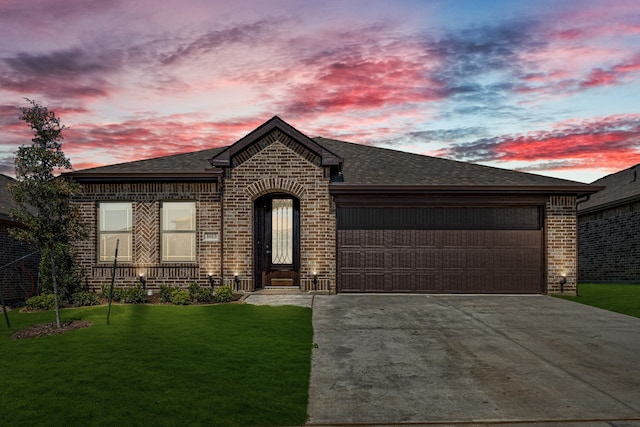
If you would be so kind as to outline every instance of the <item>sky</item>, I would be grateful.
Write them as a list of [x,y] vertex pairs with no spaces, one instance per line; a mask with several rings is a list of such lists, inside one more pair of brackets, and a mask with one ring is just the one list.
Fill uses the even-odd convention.
[[14,175],[14,153],[20,145],[31,144],[32,132],[18,117],[28,98],[53,110],[65,126],[63,148],[75,170],[230,145],[276,114],[309,137],[317,136],[586,182],[640,163],[640,3],[636,0],[493,0],[233,0],[0,0],[0,173]]

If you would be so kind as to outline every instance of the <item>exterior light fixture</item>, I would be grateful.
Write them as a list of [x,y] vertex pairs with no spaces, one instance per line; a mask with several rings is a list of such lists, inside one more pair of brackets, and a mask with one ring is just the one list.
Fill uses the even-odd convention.
[[239,287],[240,280],[238,275],[236,274],[235,273],[234,278],[235,290],[237,291]]
[[215,284],[215,280],[212,273],[209,273],[208,276],[208,280],[211,287],[213,289]]
[[563,275],[560,280],[560,288],[562,294],[564,291],[564,286],[567,282],[566,276]]
[[141,273],[139,276],[139,282],[142,284],[143,290],[146,290],[146,277],[145,279],[144,274]]
[[317,290],[318,280],[318,276],[316,272],[313,273],[313,278],[314,290]]

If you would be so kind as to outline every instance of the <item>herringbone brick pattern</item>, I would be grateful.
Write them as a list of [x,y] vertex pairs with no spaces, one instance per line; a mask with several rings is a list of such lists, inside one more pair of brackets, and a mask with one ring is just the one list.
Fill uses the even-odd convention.
[[149,266],[157,262],[158,257],[159,225],[158,213],[159,209],[158,202],[154,202],[135,203],[135,218],[134,223],[136,228],[134,234],[134,258],[137,265],[141,267]]

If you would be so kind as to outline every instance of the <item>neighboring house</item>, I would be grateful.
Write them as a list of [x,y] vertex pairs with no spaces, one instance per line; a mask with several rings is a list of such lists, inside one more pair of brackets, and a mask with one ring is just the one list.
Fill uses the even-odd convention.
[[640,282],[640,164],[604,177],[592,183],[592,185],[605,186],[605,190],[589,196],[578,204],[579,239],[579,282]]
[[15,222],[10,216],[10,211],[15,205],[8,190],[8,184],[14,180],[7,176],[0,174],[0,290],[4,299],[9,302],[23,300],[35,294],[37,279],[39,257],[30,246],[13,238],[9,234],[8,228],[21,227],[20,223]]
[[87,283],[96,289],[110,281],[116,242],[118,246],[117,285],[131,285],[143,280],[148,288],[157,288],[162,284],[228,284],[239,290],[252,291],[273,287],[292,287],[303,291],[443,293],[543,293],[561,291],[574,292],[576,283],[576,198],[596,192],[597,188],[576,182],[327,139],[308,137],[276,116],[230,146],[67,173],[83,186],[86,193],[76,199],[90,228],[90,239],[81,244],[80,252]]

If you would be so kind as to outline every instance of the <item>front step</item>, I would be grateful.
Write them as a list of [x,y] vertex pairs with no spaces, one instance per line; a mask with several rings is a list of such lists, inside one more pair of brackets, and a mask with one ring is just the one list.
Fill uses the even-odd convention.
[[263,289],[252,292],[252,294],[274,295],[283,294],[291,295],[292,294],[298,294],[302,295],[307,293],[306,292],[302,292],[299,287],[295,286],[265,286]]

